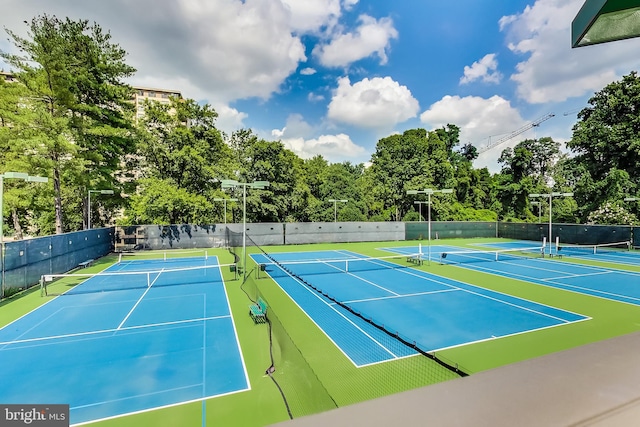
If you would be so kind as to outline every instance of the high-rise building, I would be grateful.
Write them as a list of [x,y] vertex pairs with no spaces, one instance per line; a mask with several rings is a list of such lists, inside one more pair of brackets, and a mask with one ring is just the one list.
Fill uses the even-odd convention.
[[158,102],[162,104],[168,104],[170,101],[170,97],[174,97],[182,100],[182,95],[180,91],[133,86],[135,92],[134,96],[135,110],[135,122],[144,116],[144,102],[148,100]]

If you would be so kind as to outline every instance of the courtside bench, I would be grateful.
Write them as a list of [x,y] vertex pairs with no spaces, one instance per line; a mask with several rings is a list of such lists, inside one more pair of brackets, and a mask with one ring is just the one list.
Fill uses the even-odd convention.
[[249,313],[254,323],[266,323],[266,315],[268,307],[265,301],[260,297],[259,297],[256,303],[249,306]]
[[94,261],[94,259],[88,259],[78,264],[78,267],[81,268],[85,268],[90,266]]

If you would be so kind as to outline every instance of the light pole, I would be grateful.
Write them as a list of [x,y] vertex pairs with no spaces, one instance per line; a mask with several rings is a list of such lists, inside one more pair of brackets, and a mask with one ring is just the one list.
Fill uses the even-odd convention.
[[424,204],[428,204],[428,202],[424,201],[414,201],[414,204],[418,204],[419,206],[419,222],[422,222],[421,205]]
[[435,189],[428,188],[423,190],[407,190],[407,195],[428,194],[428,199],[427,203],[428,207],[428,260],[430,263],[431,251],[431,244],[430,246],[431,238],[431,195],[436,193],[449,194],[453,193],[453,189],[439,189],[437,190]]
[[[624,200],[625,201],[629,202],[640,201],[640,198],[638,197],[625,197]],[[633,230],[631,233],[631,247],[634,247],[634,239]]]
[[249,183],[241,183],[235,180],[221,180],[221,189],[234,189],[239,187],[243,187],[243,247],[242,264],[243,276],[246,280],[246,191],[247,187],[257,189],[263,189],[269,186],[271,184],[267,181],[256,181]]
[[538,208],[538,215],[539,221],[537,222],[541,223],[541,202],[535,201],[530,201],[531,205],[539,207]]
[[549,255],[552,256],[552,201],[553,197],[571,197],[575,194],[572,192],[568,192],[564,193],[558,192],[550,192],[552,193],[539,194],[537,193],[529,194],[530,198],[549,198],[549,228],[548,232],[549,238],[548,236],[549,242]]
[[334,203],[334,222],[337,222],[337,202],[346,203],[349,201],[346,199],[330,199],[327,201]]
[[5,291],[5,251],[3,229],[3,222],[4,218],[3,203],[4,179],[20,179],[29,182],[33,182],[44,183],[48,182],[48,178],[39,176],[33,176],[26,173],[16,172],[5,172],[0,175],[0,246],[2,262],[2,281],[0,289],[0,298],[4,297]]
[[238,199],[234,198],[217,198],[217,197],[212,200],[217,201],[223,201],[224,207],[223,206],[224,212],[224,224],[228,223],[227,222],[227,201],[233,202],[234,201],[238,201]]
[[88,194],[87,213],[87,229],[91,230],[91,193],[97,193],[105,195],[113,195],[115,191],[111,190],[88,190]]

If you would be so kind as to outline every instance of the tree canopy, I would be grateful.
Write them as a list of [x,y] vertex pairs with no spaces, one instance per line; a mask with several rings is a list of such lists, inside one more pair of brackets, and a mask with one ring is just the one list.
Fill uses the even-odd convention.
[[[638,206],[624,202],[623,197],[636,195],[640,182],[640,79],[635,71],[595,93],[579,116],[566,147],[549,137],[523,140],[503,150],[499,158],[500,172],[492,174],[485,168],[473,168],[478,152],[472,144],[459,145],[460,128],[454,123],[433,130],[411,129],[379,139],[368,164],[331,163],[319,155],[303,160],[279,141],[264,140],[247,128],[228,135],[216,128],[217,112],[209,105],[174,97],[168,103],[146,102],[142,119],[134,120],[133,88],[124,82],[136,72],[126,61],[126,53],[98,24],[42,15],[27,23],[29,34],[23,38],[8,29],[9,38],[21,54],[0,53],[18,82],[0,81],[0,171],[15,170],[52,178],[47,186],[14,181],[5,185],[4,214],[10,232],[17,237],[77,230],[87,226],[89,213],[93,224],[124,224],[221,223],[229,212],[233,222],[242,220],[244,188],[231,192],[221,189],[221,180],[270,181],[268,189],[246,189],[247,220],[267,222],[334,221],[363,221],[416,220],[425,215],[425,193],[408,194],[409,190],[453,188],[453,192],[432,197],[432,220],[537,221],[539,213],[549,209],[544,199],[534,208],[530,194],[574,191],[575,197],[553,201],[553,221],[588,223],[637,222]],[[89,189],[114,189],[115,196],[90,200],[100,209],[87,207]],[[229,199],[226,213],[220,199]],[[331,200],[347,200],[334,205]]]

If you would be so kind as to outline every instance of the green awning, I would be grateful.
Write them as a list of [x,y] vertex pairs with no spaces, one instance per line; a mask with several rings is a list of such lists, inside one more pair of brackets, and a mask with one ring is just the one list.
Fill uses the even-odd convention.
[[640,0],[586,0],[584,4],[572,22],[572,47],[579,47],[608,42],[636,37],[640,36]]

